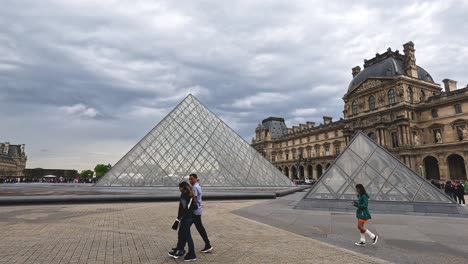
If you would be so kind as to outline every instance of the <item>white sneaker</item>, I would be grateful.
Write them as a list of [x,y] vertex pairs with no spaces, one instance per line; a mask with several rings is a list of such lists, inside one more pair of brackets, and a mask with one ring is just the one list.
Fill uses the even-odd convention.
[[362,247],[366,245],[366,243],[361,241],[360,242],[356,242],[355,245],[357,246],[361,246]]
[[373,239],[373,243],[371,243],[375,245],[377,243],[378,237],[376,234],[375,237]]
[[461,206],[465,207],[465,204],[461,204]]

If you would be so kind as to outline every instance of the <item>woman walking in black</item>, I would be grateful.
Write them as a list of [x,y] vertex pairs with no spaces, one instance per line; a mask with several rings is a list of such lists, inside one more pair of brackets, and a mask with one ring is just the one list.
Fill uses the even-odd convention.
[[370,232],[368,229],[364,228],[364,224],[368,222],[371,217],[370,213],[368,209],[368,199],[369,197],[363,185],[358,183],[356,186],[356,190],[358,194],[358,201],[353,201],[353,205],[357,208],[356,215],[358,222],[358,228],[360,232],[360,241],[355,243],[356,246],[365,246],[366,242],[365,235],[367,234],[372,240],[375,245],[378,239],[378,236]]
[[185,256],[183,260],[188,262],[197,260],[194,248],[194,245],[190,230],[191,226],[193,222],[192,214],[194,209],[196,209],[196,204],[193,199],[193,195],[192,188],[189,183],[184,181],[179,184],[179,189],[181,193],[180,199],[177,219],[175,220],[179,222],[178,237],[177,247],[168,253],[173,258],[177,259],[185,254],[184,248],[186,243],[188,243],[188,252]]

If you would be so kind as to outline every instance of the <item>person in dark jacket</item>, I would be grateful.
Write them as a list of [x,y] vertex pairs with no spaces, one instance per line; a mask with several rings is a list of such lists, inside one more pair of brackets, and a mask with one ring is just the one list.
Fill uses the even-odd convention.
[[[452,185],[451,181],[447,181],[445,187],[445,194],[451,198],[453,198],[454,193],[454,189]],[[455,200],[456,202],[456,199]]]
[[464,187],[462,182],[459,182],[458,186],[457,187],[457,193],[459,204],[462,204],[460,205],[465,206],[465,197],[464,199],[465,191],[465,187]]
[[177,246],[168,253],[173,258],[177,259],[185,254],[184,248],[186,243],[188,244],[188,253],[184,256],[184,261],[196,261],[197,259],[194,248],[194,245],[190,230],[191,226],[193,223],[193,216],[192,218],[193,211],[196,207],[196,204],[193,199],[194,195],[190,184],[184,181],[179,184],[179,189],[181,193],[178,212],[177,221],[179,221],[178,238]]
[[352,202],[353,206],[357,207],[356,215],[358,222],[358,228],[360,232],[360,241],[355,243],[356,246],[366,246],[366,240],[365,236],[366,234],[373,240],[373,244],[377,244],[378,236],[369,231],[368,229],[364,228],[364,224],[368,222],[371,217],[370,213],[368,209],[368,201],[369,197],[363,185],[358,183],[356,186],[356,190],[358,194],[358,200]]

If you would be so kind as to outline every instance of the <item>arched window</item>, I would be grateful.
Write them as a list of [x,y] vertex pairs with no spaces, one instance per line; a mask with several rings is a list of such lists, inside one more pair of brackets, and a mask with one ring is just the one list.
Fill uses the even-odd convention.
[[414,102],[414,98],[413,89],[410,87],[409,86],[408,91],[409,102],[412,103]]
[[355,115],[358,113],[357,104],[356,100],[355,102],[354,100],[352,103],[352,114]]
[[388,92],[388,98],[389,104],[395,104],[396,102],[395,90],[394,89],[390,89]]
[[372,94],[370,97],[369,95],[368,102],[369,106],[369,110],[375,110],[375,98]]
[[423,90],[421,88],[419,96],[420,98],[420,102],[426,101],[425,100],[425,94]]

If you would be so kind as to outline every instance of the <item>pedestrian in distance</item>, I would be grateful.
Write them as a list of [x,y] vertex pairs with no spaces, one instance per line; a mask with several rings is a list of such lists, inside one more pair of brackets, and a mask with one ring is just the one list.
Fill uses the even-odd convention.
[[[193,200],[194,195],[190,184],[184,181],[179,184],[179,190],[181,193],[179,204],[178,215],[176,219],[178,223],[178,237],[177,246],[171,250],[168,254],[172,257],[176,259],[182,257],[185,253],[185,249],[184,251],[185,244],[188,244],[188,253],[184,256],[184,261],[189,262],[198,260],[197,259],[194,248],[194,243],[191,234],[190,229],[193,222],[193,210],[197,209],[194,199]],[[174,225],[173,224],[173,228],[177,229]]]
[[352,202],[353,206],[357,207],[356,215],[358,224],[358,228],[360,232],[360,241],[355,243],[356,246],[366,246],[366,233],[372,240],[372,244],[377,244],[378,236],[374,234],[364,227],[364,224],[368,222],[371,217],[371,215],[368,209],[368,201],[369,197],[363,185],[357,183],[356,188],[358,200]]
[[465,191],[465,187],[462,182],[459,182],[457,188],[457,194],[459,203],[461,206],[465,206],[465,197],[464,199]]
[[197,209],[193,211],[193,221],[196,228],[203,240],[205,244],[204,248],[200,251],[203,253],[207,253],[212,251],[214,247],[212,247],[206,231],[203,225],[202,220],[202,209],[203,211],[202,202],[202,191],[197,174],[193,173],[189,175],[189,181],[193,188],[194,198],[198,208]]
[[[445,185],[445,189],[444,190],[446,195],[453,199],[454,191],[454,189],[452,185],[451,181],[447,181]],[[456,202],[456,199],[455,200]]]

